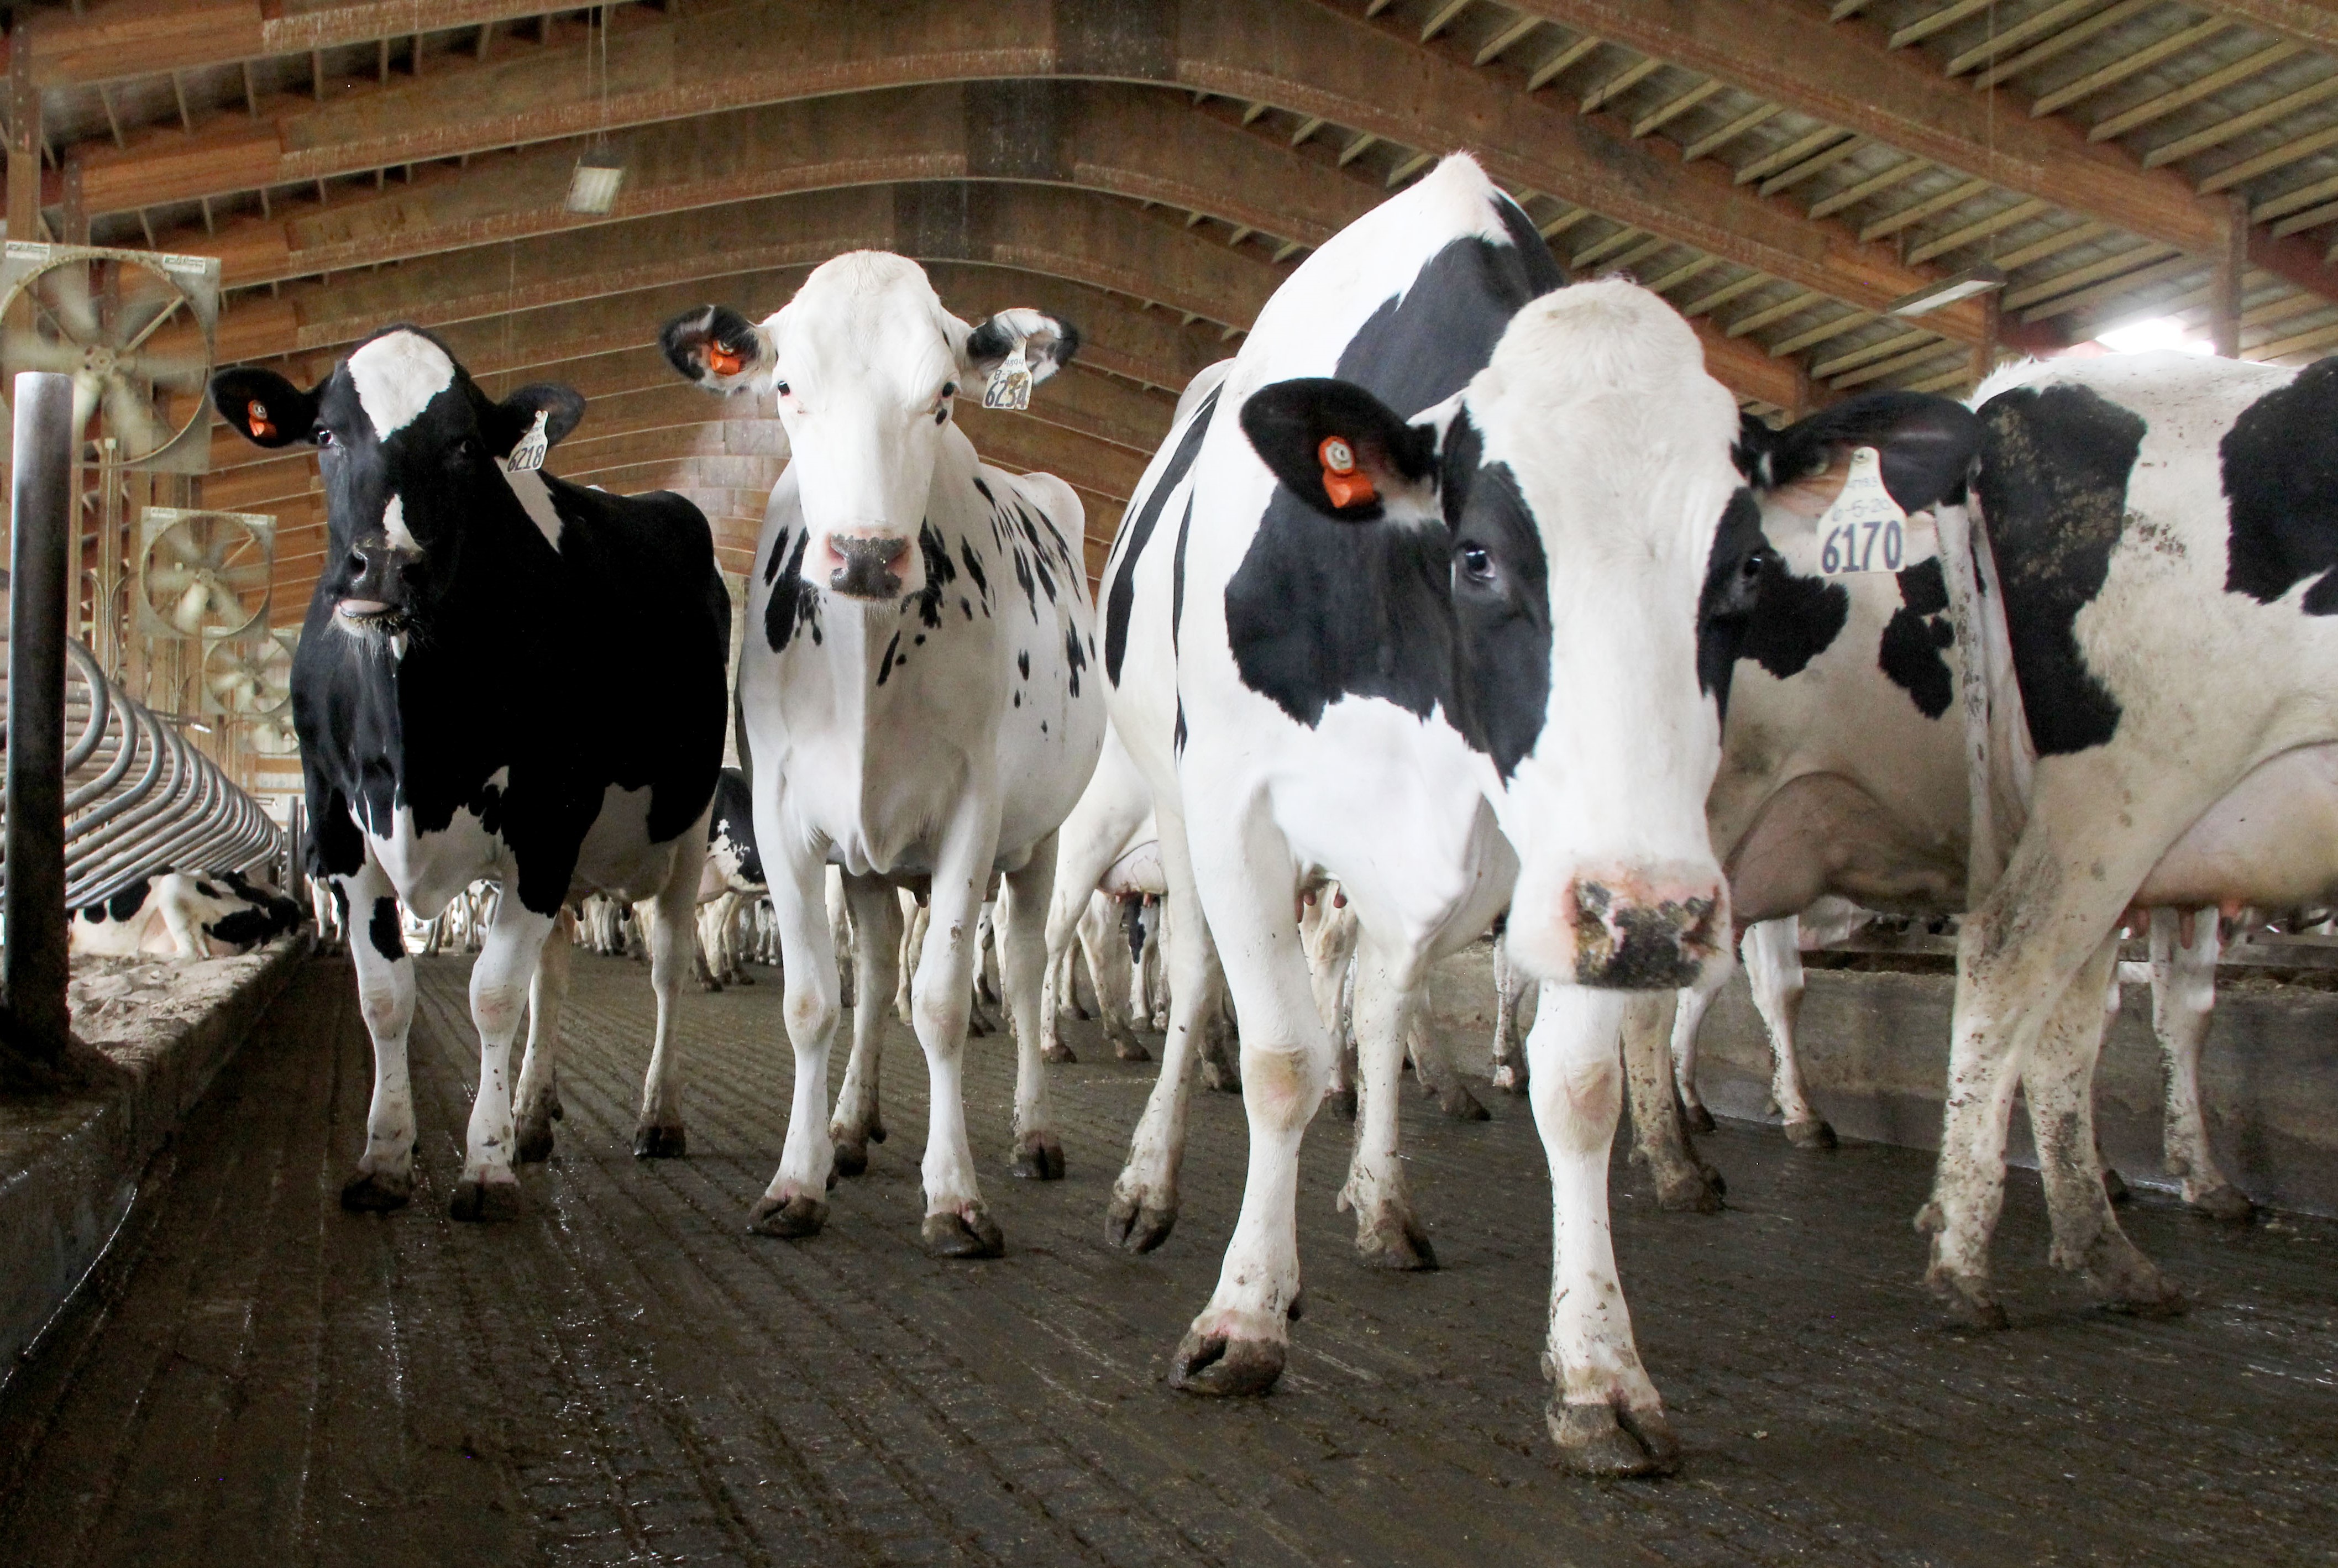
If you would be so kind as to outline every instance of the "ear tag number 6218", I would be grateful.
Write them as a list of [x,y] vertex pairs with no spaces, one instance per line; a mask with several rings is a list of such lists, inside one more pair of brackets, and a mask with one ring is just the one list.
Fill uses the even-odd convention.
[[1917,554],[1928,556],[1933,553],[1929,537],[1920,551],[1910,550],[1909,515],[1891,496],[1881,478],[1879,449],[1863,446],[1855,449],[1843,487],[1817,524],[1820,544],[1820,571],[1828,575],[1900,571]]
[[983,392],[982,407],[987,409],[1016,411],[1028,410],[1033,380],[1023,338],[1017,338],[1010,353],[989,375]]
[[536,413],[533,426],[512,450],[507,466],[509,472],[533,472],[541,469],[548,452],[549,442],[547,433],[548,411],[539,409]]

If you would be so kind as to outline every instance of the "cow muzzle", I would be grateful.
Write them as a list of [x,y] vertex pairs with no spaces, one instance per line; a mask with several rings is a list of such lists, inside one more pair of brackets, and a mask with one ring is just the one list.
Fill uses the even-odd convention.
[[1689,866],[1580,868],[1564,881],[1539,912],[1515,903],[1508,926],[1512,956],[1542,978],[1607,989],[1666,990],[1693,986],[1723,951],[1730,920],[1725,885],[1714,871]]
[[900,568],[905,564],[911,541],[901,535],[830,534],[826,547],[834,564],[828,582],[830,591],[850,597],[876,600],[896,597],[901,591]]
[[337,616],[344,625],[356,629],[391,630],[403,621],[407,607],[402,554],[384,541],[362,541],[353,545],[335,582]]

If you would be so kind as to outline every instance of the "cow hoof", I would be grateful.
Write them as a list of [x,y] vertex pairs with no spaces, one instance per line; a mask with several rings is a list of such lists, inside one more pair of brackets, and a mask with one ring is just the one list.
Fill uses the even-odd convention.
[[1578,1475],[1610,1477],[1668,1475],[1677,1470],[1681,1449],[1660,1409],[1637,1412],[1606,1404],[1553,1404],[1547,1407],[1547,1425],[1562,1465]]
[[2169,1318],[2183,1316],[2188,1311],[2188,1301],[2180,1289],[2162,1278],[2148,1285],[2132,1286],[2108,1297],[2104,1303],[2107,1309],[2122,1315],[2148,1318]]
[[[1809,1151],[1827,1151],[1836,1149],[1840,1144],[1835,1132],[1824,1119],[1815,1117],[1807,1121],[1786,1122],[1784,1131],[1789,1142],[1798,1148]],[[1698,1131],[1710,1131],[1710,1117],[1706,1118],[1708,1125]]]
[[2188,1206],[2205,1217],[2227,1223],[2245,1224],[2252,1219],[2254,1211],[2253,1201],[2236,1189],[2227,1185],[2220,1185],[2205,1191],[2187,1200]]
[[411,1200],[412,1176],[360,1171],[344,1184],[340,1193],[340,1204],[346,1210],[358,1212],[388,1212],[407,1206]]
[[748,973],[742,968],[732,977],[732,984],[742,986],[754,985],[756,982],[752,975]]
[[1242,1396],[1262,1395],[1270,1390],[1281,1376],[1287,1357],[1287,1346],[1281,1340],[1241,1338],[1188,1330],[1174,1355],[1169,1375],[1170,1387],[1186,1393],[1210,1396]]
[[1706,1171],[1691,1169],[1659,1179],[1658,1201],[1661,1210],[1673,1212],[1718,1213],[1724,1206],[1724,1193],[1719,1184],[1711,1180]]
[[450,1216],[458,1221],[479,1222],[516,1220],[522,1214],[523,1205],[517,1181],[507,1178],[501,1181],[463,1181],[457,1184],[449,1202]]
[[1351,1087],[1328,1091],[1322,1102],[1324,1111],[1341,1121],[1352,1122],[1358,1114],[1358,1099],[1356,1091]]
[[2098,1247],[2083,1274],[2111,1311],[2141,1318],[2168,1318],[2183,1315],[2188,1306],[2184,1295],[2152,1261],[2122,1238],[2106,1238],[2109,1244]]
[[1501,1063],[1495,1065],[1491,1078],[1492,1086],[1498,1091],[1515,1095],[1523,1095],[1528,1090],[1527,1073],[1522,1065],[1510,1063]]
[[1390,1271],[1431,1271],[1439,1267],[1428,1235],[1412,1214],[1400,1210],[1368,1224],[1360,1224],[1356,1246],[1359,1261],[1367,1268]]
[[1981,1287],[1935,1270],[1927,1275],[1927,1283],[1942,1304],[1943,1310],[1952,1327],[1977,1331],[1995,1331],[2007,1329],[2009,1321],[2002,1306]]
[[1059,1044],[1042,1049],[1041,1055],[1043,1061],[1054,1064],[1076,1064],[1078,1059],[1070,1047]]
[[2132,1200],[2132,1191],[2118,1172],[2113,1168],[2106,1166],[2103,1171],[2103,1183],[2107,1201],[2114,1205],[2125,1204]]
[[722,983],[711,977],[701,981],[702,991],[708,994],[718,994],[725,990]]
[[1139,1063],[1151,1062],[1153,1058],[1146,1047],[1133,1038],[1115,1044],[1115,1057],[1119,1062]]
[[633,1152],[637,1159],[683,1158],[686,1151],[686,1130],[680,1122],[668,1125],[645,1122],[637,1126],[633,1142]]
[[515,1145],[515,1159],[519,1163],[535,1163],[547,1161],[555,1148],[555,1135],[548,1117],[525,1117],[517,1124]]
[[747,1228],[752,1233],[785,1240],[809,1239],[819,1234],[826,1223],[830,1206],[825,1201],[799,1195],[784,1200],[766,1196],[757,1201],[751,1210]]
[[921,1240],[928,1255],[938,1259],[995,1259],[1004,1256],[1004,1239],[999,1227],[978,1204],[974,1206],[970,1216],[963,1216],[952,1210],[927,1215],[921,1229]]
[[1466,1086],[1456,1084],[1447,1093],[1439,1096],[1440,1107],[1448,1119],[1459,1122],[1475,1122],[1490,1121],[1490,1113]]
[[868,1169],[869,1156],[866,1141],[853,1139],[831,1128],[832,1150],[832,1176],[852,1178],[864,1174]]
[[1224,1057],[1217,1055],[1205,1055],[1202,1063],[1201,1076],[1204,1087],[1214,1092],[1234,1094],[1242,1093],[1242,1084],[1238,1066]]
[[1115,1197],[1108,1208],[1106,1239],[1110,1245],[1140,1254],[1156,1250],[1170,1237],[1178,1214],[1174,1201],[1164,1208]]
[[1708,1109],[1700,1102],[1684,1106],[1684,1118],[1690,1132],[1698,1135],[1712,1133],[1716,1130],[1716,1123]]
[[1065,1176],[1065,1160],[1059,1142],[1051,1136],[1033,1134],[1026,1136],[1023,1145],[1011,1162],[1011,1172],[1016,1177],[1027,1180],[1059,1181]]

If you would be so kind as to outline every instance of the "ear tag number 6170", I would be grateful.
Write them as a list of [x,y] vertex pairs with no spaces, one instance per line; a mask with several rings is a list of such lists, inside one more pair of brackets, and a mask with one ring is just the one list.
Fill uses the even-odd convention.
[[1827,575],[1899,571],[1908,563],[1907,514],[1893,499],[1882,481],[1879,450],[1873,446],[1860,446],[1854,450],[1848,477],[1836,499],[1818,522],[1821,572]]

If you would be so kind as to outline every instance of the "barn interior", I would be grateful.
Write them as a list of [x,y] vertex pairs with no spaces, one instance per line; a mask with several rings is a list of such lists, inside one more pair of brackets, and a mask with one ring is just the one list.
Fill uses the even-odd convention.
[[[1743,415],[1777,427],[1888,388],[1968,399],[2001,366],[2164,350],[2301,370],[2338,347],[2338,4],[2323,0],[648,0],[553,9],[524,0],[64,0],[5,7],[5,253],[0,253],[0,395],[26,431],[18,374],[59,376],[60,462],[3,448],[13,591],[54,585],[38,616],[12,605],[5,1031],[0,1064],[0,1555],[15,1562],[1055,1562],[2210,1563],[2325,1561],[2338,1440],[2338,937],[2315,922],[2228,922],[2198,1092],[2239,1214],[2204,1214],[2163,1147],[2166,1073],[2143,968],[2112,1001],[2094,1114],[2127,1230],[2186,1293],[2180,1317],[2113,1314],[2056,1271],[2030,1131],[2017,1107],[1999,1266],[2012,1326],[1994,1335],[1948,1327],[1924,1284],[1923,1206],[1948,1092],[1955,924],[1891,919],[1805,946],[1801,1062],[1831,1146],[1788,1144],[1753,994],[1734,979],[1706,1018],[1702,1071],[1718,1211],[1677,1213],[1619,1135],[1608,1197],[1640,1345],[1685,1448],[1676,1475],[1593,1482],[1554,1464],[1542,1417],[1550,1178],[1528,1100],[1497,1087],[1490,942],[1438,968],[1425,1012],[1479,1121],[1405,1083],[1401,1137],[1436,1271],[1358,1268],[1341,1188],[1350,1130],[1319,1115],[1297,1199],[1307,1309],[1277,1392],[1259,1401],[1188,1399],[1164,1370],[1233,1231],[1248,1153],[1241,1095],[1195,1091],[1183,1221],[1161,1250],[1133,1255],[1106,1234],[1113,1179],[1154,1078],[1081,1013],[1056,1083],[1067,1180],[1007,1180],[1015,1056],[1002,1032],[968,1044],[968,1112],[1008,1256],[972,1270],[920,1255],[913,1210],[927,1102],[910,1027],[889,1024],[891,1132],[818,1241],[788,1245],[742,1227],[784,1138],[793,1082],[777,968],[752,952],[725,989],[684,998],[693,1124],[688,1160],[635,1161],[628,1118],[653,1016],[637,951],[575,955],[560,1154],[529,1171],[518,1221],[475,1228],[447,1217],[480,1065],[467,999],[466,916],[410,907],[419,1172],[410,1211],[354,1216],[338,1202],[375,1071],[346,953],[303,927],[241,957],[77,956],[27,937],[16,898],[98,909],[172,867],[249,870],[305,902],[303,763],[291,670],[334,554],[315,453],[255,446],[213,409],[211,376],[244,366],[310,387],[386,325],[426,328],[493,397],[553,381],[586,399],[546,468],[621,495],[668,490],[703,512],[731,604],[734,688],[770,498],[791,451],[769,397],[712,397],[674,375],[660,325],[703,303],[761,320],[844,251],[909,257],[962,320],[1027,306],[1078,326],[1078,356],[1020,409],[955,408],[986,464],[1070,485],[1092,591],[1194,377],[1242,349],[1268,299],[1333,236],[1463,151],[1516,202],[1572,280],[1631,278],[1680,314]],[[628,650],[565,649],[579,682]],[[56,780],[18,804],[17,762]]]

